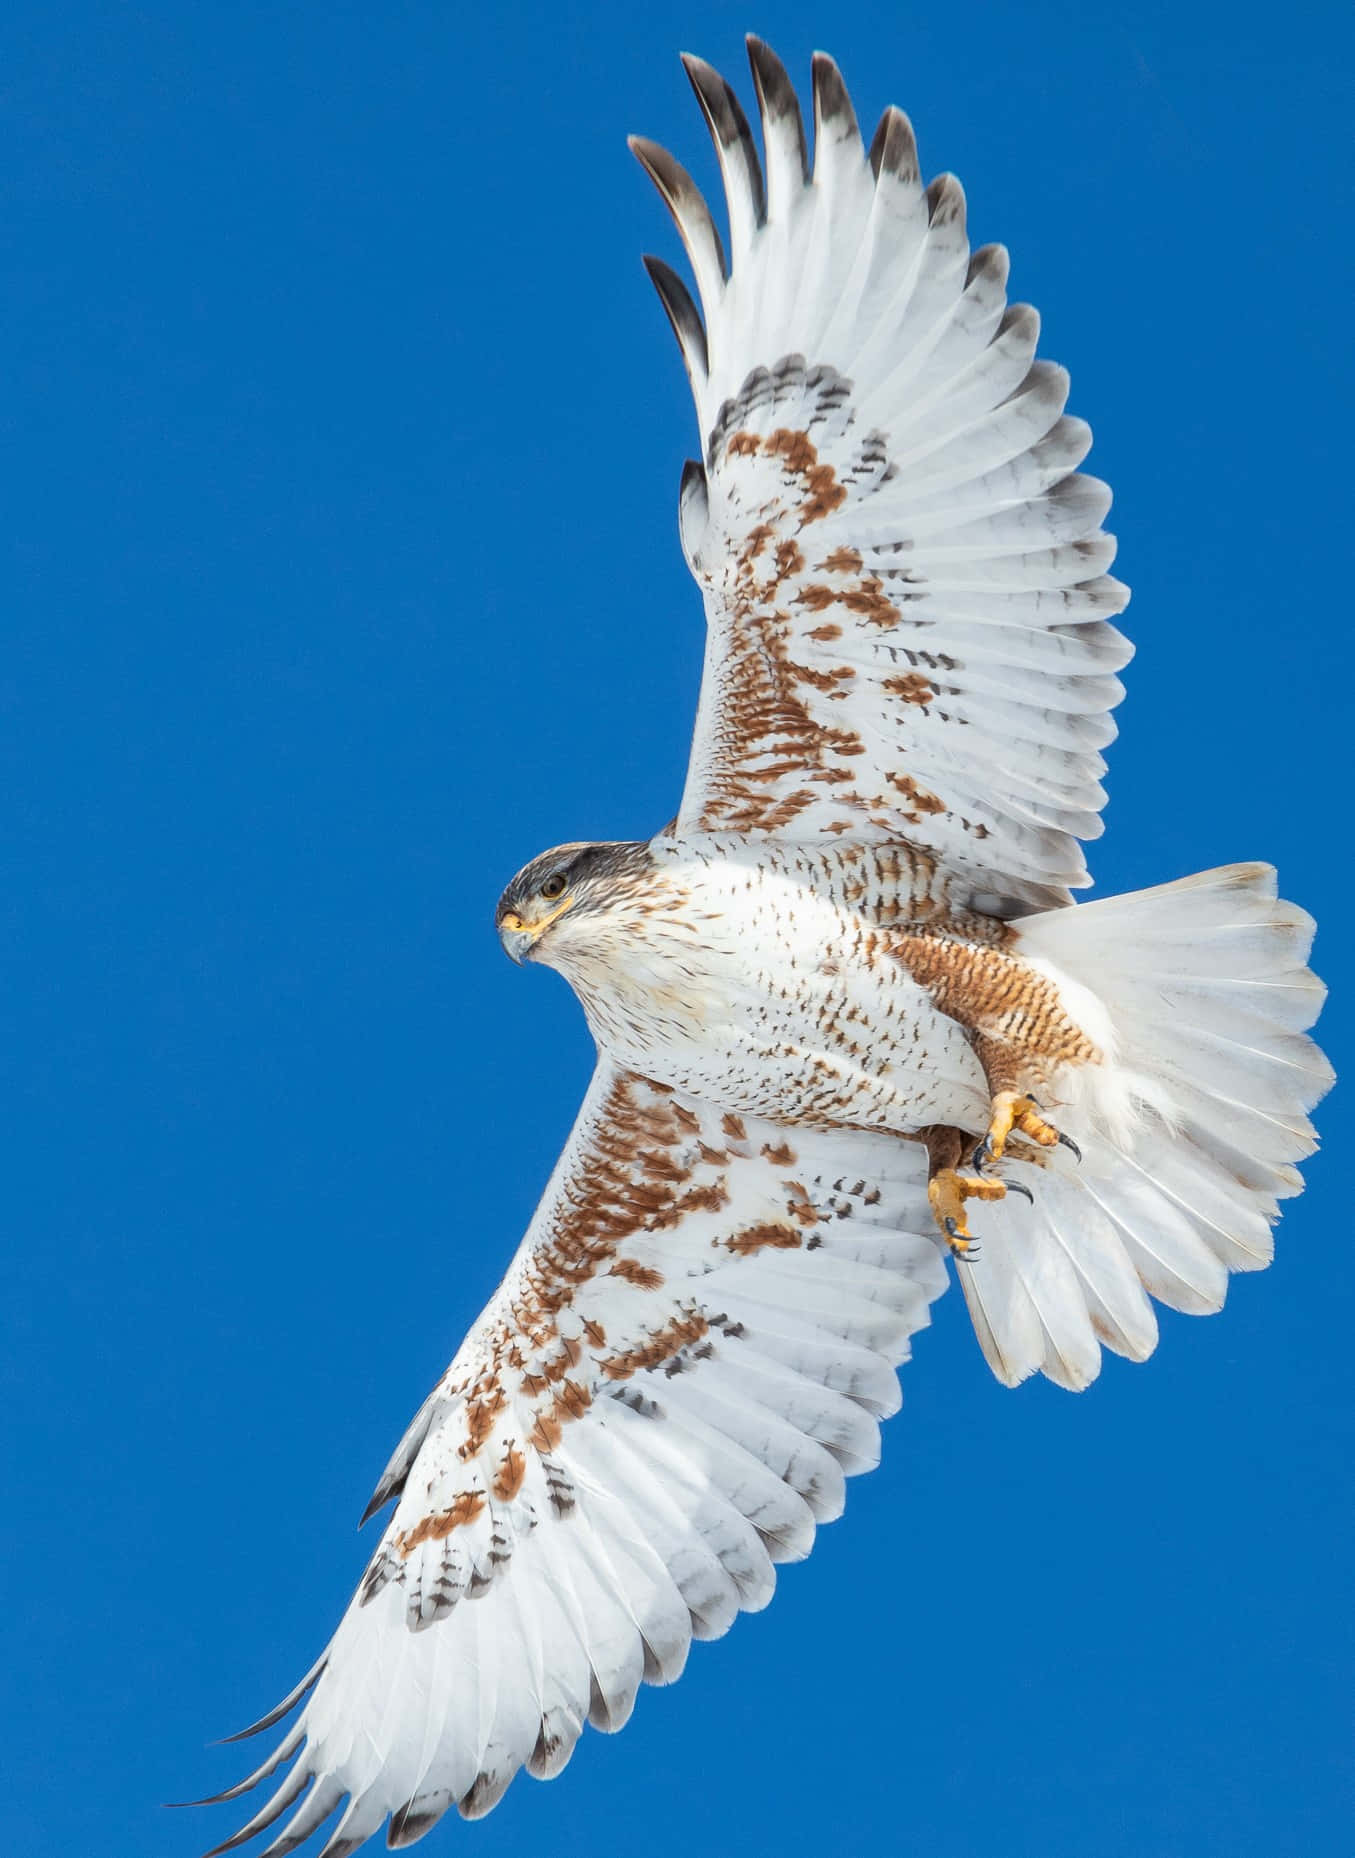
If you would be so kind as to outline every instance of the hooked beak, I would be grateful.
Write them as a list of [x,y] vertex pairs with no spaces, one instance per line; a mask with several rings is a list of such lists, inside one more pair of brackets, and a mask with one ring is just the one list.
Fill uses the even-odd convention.
[[514,913],[509,913],[498,926],[502,946],[514,963],[520,965],[527,957],[539,931],[526,928]]
[[527,922],[515,911],[507,911],[499,921],[498,928],[500,939],[505,951],[516,964],[520,965],[529,958],[535,945],[546,931],[571,905],[574,900],[572,894],[567,894],[552,911],[533,921]]

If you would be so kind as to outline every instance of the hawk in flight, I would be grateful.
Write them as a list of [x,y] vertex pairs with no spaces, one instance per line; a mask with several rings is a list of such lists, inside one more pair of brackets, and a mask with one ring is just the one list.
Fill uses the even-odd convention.
[[1230,1272],[1266,1266],[1278,1200],[1295,1193],[1330,1068],[1308,1037],[1323,991],[1305,965],[1313,927],[1261,864],[1235,866],[1072,908],[1105,795],[1099,781],[1126,658],[1104,483],[1079,472],[1091,433],[1065,410],[1067,374],[1037,355],[1038,315],[1006,300],[1007,252],[968,248],[963,190],[950,174],[924,184],[908,117],[890,108],[867,148],[834,62],[813,61],[813,163],[794,90],[768,47],[749,41],[763,159],[733,90],[701,60],[685,63],[717,150],[728,206],[728,248],[687,172],[651,141],[631,142],[677,223],[697,292],[657,258],[646,262],[678,341],[696,404],[701,456],[682,473],[680,539],[705,603],[708,644],[689,772],[676,820],[648,843],[563,844],[527,865],[501,896],[496,924],[511,956],[556,967],[575,989],[598,1045],[597,1069],[572,1134],[506,1277],[390,1459],[367,1514],[394,1504],[350,1606],[317,1664],[257,1730],[297,1718],[238,1795],[293,1763],[269,1801],[218,1853],[284,1822],[266,1852],[290,1853],[342,1806],[322,1854],[342,1858],[389,1822],[390,1846],[412,1845],[451,1809],[483,1816],[521,1770],[548,1779],[567,1763],[584,1726],[622,1727],[642,1683],[677,1679],[693,1639],[714,1638],[772,1597],[775,1564],[801,1558],[843,1506],[845,1479],[877,1464],[879,1422],[900,1404],[895,1372],[954,1268],[988,1366],[1009,1386],[1036,1372],[1077,1390],[1097,1376],[1102,1348],[1142,1361],[1158,1339],[1152,1300],[1192,1313],[1219,1310]]

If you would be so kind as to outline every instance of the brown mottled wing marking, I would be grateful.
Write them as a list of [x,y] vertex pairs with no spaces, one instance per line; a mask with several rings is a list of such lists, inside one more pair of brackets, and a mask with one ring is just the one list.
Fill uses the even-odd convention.
[[[840,1513],[845,1475],[871,1468],[878,1453],[878,1419],[897,1405],[896,1366],[946,1280],[926,1208],[922,1149],[856,1133],[809,1134],[710,1109],[603,1061],[551,1183],[505,1279],[392,1458],[373,1501],[399,1500],[290,1735],[256,1780],[305,1743],[298,1765],[250,1827],[258,1832],[295,1806],[285,1836],[319,1823],[343,1792],[350,1796],[344,1835],[423,1826],[454,1805],[470,1817],[490,1809],[520,1766],[545,1776],[565,1765],[585,1721],[619,1727],[642,1681],[675,1678],[693,1637],[713,1637],[772,1595],[774,1563],[808,1553],[817,1523]],[[311,1793],[296,1807],[296,1775],[316,1777]]]
[[1085,424],[1064,416],[1067,375],[1035,357],[1038,316],[1006,301],[1007,257],[997,246],[969,253],[963,192],[951,175],[923,188],[908,119],[889,110],[867,158],[840,76],[829,59],[815,62],[816,145],[813,174],[801,179],[799,119],[785,74],[764,46],[751,50],[773,183],[765,212],[755,156],[729,89],[704,66],[698,89],[719,149],[734,235],[727,267],[703,200],[673,159],[646,142],[635,150],[662,190],[692,259],[705,323],[689,300],[675,319],[696,401],[705,455],[683,478],[683,545],[705,598],[709,636],[702,696],[678,828],[796,837],[907,837],[972,884],[975,901],[1001,915],[1060,903],[1087,878],[1079,841],[1100,832],[1102,757],[1128,646],[1106,619],[1124,604],[1127,590],[1106,575],[1114,544],[1099,529],[1110,500],[1105,486],[1076,472],[1091,440]]

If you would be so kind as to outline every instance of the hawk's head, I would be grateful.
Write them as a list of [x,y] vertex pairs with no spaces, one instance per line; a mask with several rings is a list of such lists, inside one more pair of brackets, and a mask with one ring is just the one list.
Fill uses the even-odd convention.
[[540,855],[521,870],[505,889],[496,907],[495,923],[506,951],[516,961],[541,958],[555,966],[552,955],[566,955],[578,932],[591,943],[604,918],[611,922],[626,903],[654,892],[657,864],[645,842],[566,843]]

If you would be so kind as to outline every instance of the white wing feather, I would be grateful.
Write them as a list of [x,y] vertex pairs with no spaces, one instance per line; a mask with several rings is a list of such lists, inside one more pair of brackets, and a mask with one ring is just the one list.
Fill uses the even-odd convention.
[[926,1205],[922,1149],[857,1133],[804,1134],[722,1114],[602,1061],[546,1194],[507,1276],[392,1458],[372,1505],[399,1498],[363,1580],[322,1660],[262,1729],[311,1692],[284,1743],[245,1786],[298,1759],[272,1799],[220,1852],[291,1816],[267,1851],[289,1852],[347,1800],[323,1853],[341,1858],[390,1819],[392,1844],[410,1844],[454,1806],[469,1818],[491,1810],[519,1769],[547,1778],[564,1767],[586,1721],[610,1731],[626,1722],[641,1684],[680,1676],[692,1638],[713,1638],[773,1596],[775,1564],[807,1555],[818,1524],[841,1514],[845,1479],[878,1462],[878,1419],[898,1406],[895,1368],[947,1280]]
[[770,183],[765,191],[751,132],[731,88],[699,59],[685,61],[716,145],[729,205],[731,263],[696,186],[666,151],[637,137],[632,145],[669,205],[693,266],[701,310],[668,266],[647,260],[688,364],[703,447],[702,464],[687,467],[681,503],[684,549],[705,597],[709,647],[679,830],[906,838],[973,883],[976,902],[1003,915],[1052,906],[1088,881],[1079,841],[1100,834],[1102,760],[1129,646],[1105,618],[1123,607],[1128,591],[1106,574],[1115,546],[1099,529],[1111,497],[1101,482],[1077,474],[1091,432],[1064,414],[1067,374],[1035,356],[1040,319],[1028,306],[1006,306],[1007,254],[991,245],[970,256],[961,186],[948,174],[923,188],[911,126],[899,110],[887,111],[867,157],[838,68],[821,55],[814,62],[815,152],[810,173],[795,93],[773,54],[750,40]]

